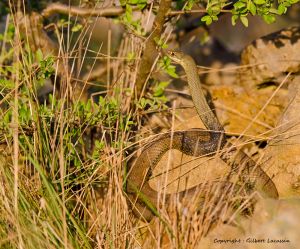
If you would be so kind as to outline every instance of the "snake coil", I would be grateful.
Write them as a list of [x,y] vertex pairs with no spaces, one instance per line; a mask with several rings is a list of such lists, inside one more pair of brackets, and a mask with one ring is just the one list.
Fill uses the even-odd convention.
[[130,200],[134,207],[134,212],[138,218],[141,216],[148,221],[152,220],[153,215],[157,215],[156,210],[158,196],[158,192],[151,188],[149,184],[149,180],[152,176],[152,172],[164,154],[171,149],[176,149],[187,155],[198,157],[207,155],[212,156],[219,152],[220,157],[223,161],[231,166],[231,175],[238,173],[241,182],[245,183],[253,189],[258,191],[271,198],[278,198],[278,192],[275,185],[269,176],[264,172],[262,168],[258,165],[242,151],[237,149],[231,144],[226,141],[224,129],[207,103],[201,85],[197,72],[197,67],[192,57],[181,52],[169,51],[165,53],[175,62],[182,66],[187,76],[187,80],[194,105],[200,118],[207,129],[195,129],[184,131],[175,131],[170,133],[164,134],[146,146],[131,168],[128,175],[127,182],[127,193]]

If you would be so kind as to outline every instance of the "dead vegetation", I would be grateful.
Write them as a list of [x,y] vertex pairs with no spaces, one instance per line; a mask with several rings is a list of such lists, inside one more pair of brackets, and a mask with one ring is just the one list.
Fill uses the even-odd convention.
[[[257,243],[225,244],[229,248],[276,248],[281,245],[285,248],[295,248],[298,239],[299,183],[299,91],[298,82],[300,42],[289,35],[300,37],[299,29],[286,29],[280,49],[274,45],[274,39],[282,39],[282,33],[278,33],[266,43],[260,40],[255,43],[265,45],[262,52],[252,44],[243,51],[241,64],[236,64],[238,56],[227,64],[213,59],[214,49],[224,49],[218,44],[209,45],[213,39],[201,46],[202,56],[208,56],[213,63],[199,70],[208,96],[232,143],[260,163],[279,189],[280,200],[264,200],[257,192],[249,195],[235,193],[231,185],[224,184],[229,167],[216,156],[201,158],[190,157],[173,150],[164,155],[155,170],[156,177],[150,180],[150,185],[160,193],[158,215],[149,223],[135,217],[125,190],[127,172],[143,146],[164,132],[204,127],[194,109],[181,73],[159,57],[159,50],[167,44],[172,48],[187,49],[184,37],[192,37],[189,41],[205,42],[208,31],[204,28],[191,35],[187,30],[176,30],[176,22],[185,12],[203,16],[204,9],[196,7],[191,11],[175,10],[172,1],[162,0],[157,4],[148,0],[146,9],[142,12],[135,5],[129,9],[112,5],[108,2],[95,4],[82,3],[80,7],[71,7],[56,3],[45,7],[42,12],[30,11],[18,1],[9,1],[9,12],[2,18],[4,25],[1,41],[0,64],[0,104],[1,108],[0,139],[0,248],[223,248],[224,244],[216,243],[215,239],[240,239],[244,241],[248,238],[285,240],[290,242],[262,244]],[[169,202],[164,202],[166,193],[173,193]],[[119,17],[117,24],[108,18]],[[180,76],[177,80],[171,79],[177,72]],[[196,191],[187,190],[197,185]],[[258,203],[252,205],[254,197]],[[286,200],[287,196],[296,200]]]

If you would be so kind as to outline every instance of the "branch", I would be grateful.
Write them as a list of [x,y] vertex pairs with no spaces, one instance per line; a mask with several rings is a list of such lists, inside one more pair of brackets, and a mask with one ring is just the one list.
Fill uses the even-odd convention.
[[[86,8],[74,6],[70,6],[59,3],[53,3],[49,5],[43,10],[42,14],[44,17],[48,17],[54,14],[61,13],[61,14],[65,14],[76,15],[82,17],[89,17],[93,16],[98,17],[115,17],[120,15],[124,13],[125,9],[121,7],[117,7],[99,8]],[[138,9],[135,7],[133,7],[133,11],[134,10]]]
[[[54,14],[60,13],[63,14],[69,14],[74,16],[87,17],[115,17],[120,16],[120,15],[125,13],[125,8],[121,7],[117,7],[97,8],[86,8],[82,7],[65,5],[60,3],[51,3],[43,10],[42,14],[44,17],[48,17]],[[165,15],[171,17],[174,16],[188,14],[204,13],[208,13],[206,9],[198,9],[194,10],[169,10]],[[232,11],[230,10],[221,10],[222,13],[229,13]],[[133,6],[132,9],[134,11],[139,10],[138,6]]]
[[[97,8],[89,8],[74,6],[65,5],[60,3],[51,3],[43,10],[42,15],[46,18],[54,14],[60,13],[69,15],[74,16],[78,16],[83,18],[88,17],[117,17],[125,13],[125,8],[121,7],[117,7]],[[202,14],[206,14],[208,10],[204,9],[186,10],[168,10],[165,16],[171,17],[183,15],[188,14],[195,14],[199,13]],[[219,12],[224,13],[231,13],[231,10],[224,9]],[[137,6],[132,6],[132,10],[134,11],[141,10]]]
[[[169,17],[175,16],[187,14],[192,14],[203,13],[207,13],[207,10],[205,9],[198,9],[194,10],[177,10],[169,11],[167,14],[167,16],[171,16]],[[219,12],[224,13],[230,13],[233,11],[229,10],[222,10]]]
[[161,0],[160,3],[157,15],[156,15],[153,26],[153,30],[147,40],[146,39],[145,47],[143,55],[137,76],[136,83],[136,92],[135,96],[139,98],[142,92],[144,85],[146,84],[147,78],[151,70],[153,64],[157,56],[157,52],[156,47],[157,45],[155,41],[156,39],[159,40],[161,36],[163,30],[163,26],[165,22],[165,17],[167,14],[170,8],[172,0]]

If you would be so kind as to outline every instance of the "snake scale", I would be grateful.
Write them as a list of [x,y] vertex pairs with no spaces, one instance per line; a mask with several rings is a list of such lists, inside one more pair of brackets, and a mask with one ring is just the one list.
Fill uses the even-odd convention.
[[182,66],[187,76],[187,80],[194,105],[200,118],[203,122],[207,130],[201,129],[193,129],[185,131],[176,131],[164,134],[144,148],[140,156],[139,156],[130,170],[127,177],[127,194],[133,206],[134,213],[138,217],[142,217],[149,222],[156,213],[156,209],[158,200],[158,192],[150,187],[149,180],[152,176],[152,171],[166,152],[171,149],[176,149],[187,155],[198,157],[201,156],[214,156],[218,151],[218,156],[231,167],[230,174],[239,174],[239,180],[252,189],[258,191],[264,195],[271,198],[278,198],[278,192],[275,185],[271,179],[256,162],[249,157],[241,150],[237,150],[235,146],[226,141],[225,132],[223,127],[218,120],[216,116],[208,105],[201,87],[196,65],[192,57],[181,52],[173,51],[165,51],[170,59]]

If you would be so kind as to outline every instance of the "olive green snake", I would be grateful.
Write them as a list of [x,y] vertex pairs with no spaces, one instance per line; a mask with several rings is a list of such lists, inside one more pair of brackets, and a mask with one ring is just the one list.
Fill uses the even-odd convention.
[[127,184],[126,191],[129,199],[133,207],[134,212],[138,217],[142,217],[148,221],[152,219],[153,215],[157,215],[156,210],[158,199],[158,192],[150,186],[149,181],[153,174],[153,170],[166,152],[171,149],[176,149],[187,155],[198,157],[201,156],[214,156],[218,151],[218,156],[231,167],[231,174],[239,174],[240,181],[244,182],[254,190],[258,191],[267,197],[274,198],[278,198],[278,192],[276,187],[271,179],[256,162],[249,157],[241,150],[237,150],[235,146],[226,141],[225,133],[224,129],[211,109],[208,104],[202,89],[195,62],[192,57],[181,52],[170,51],[166,51],[166,53],[171,60],[181,65],[184,69],[194,105],[200,118],[207,129],[193,129],[185,131],[176,131],[164,134],[146,146],[130,169],[127,176]]

